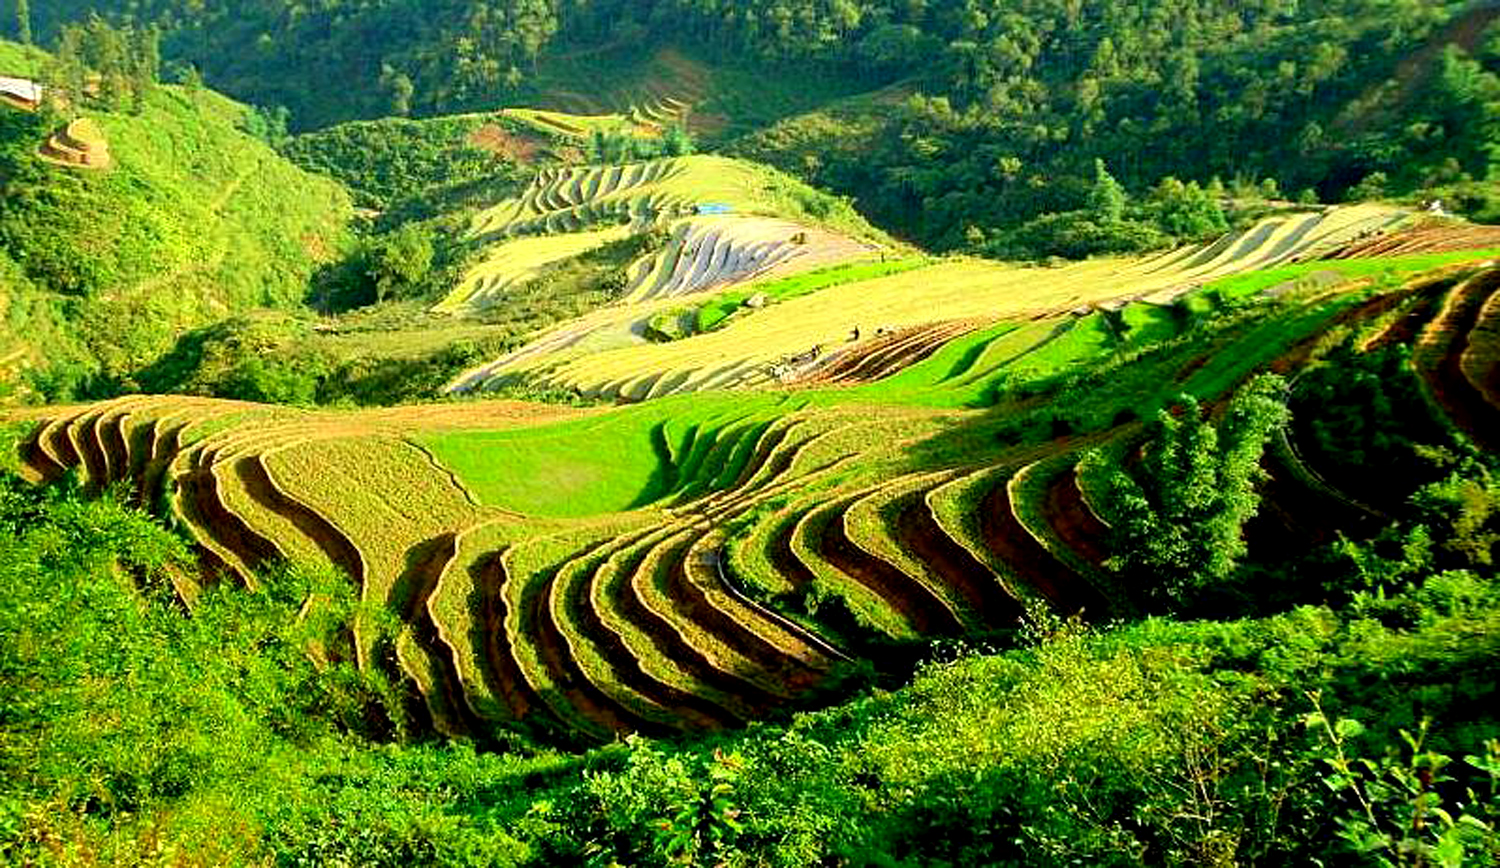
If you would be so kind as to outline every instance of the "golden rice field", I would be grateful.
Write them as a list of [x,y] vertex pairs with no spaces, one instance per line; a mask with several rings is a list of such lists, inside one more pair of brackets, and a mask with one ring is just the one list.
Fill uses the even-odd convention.
[[670,242],[663,251],[638,263],[632,270],[634,275],[624,301],[628,303],[687,296],[758,279],[769,279],[825,266],[873,257],[880,251],[872,244],[784,219],[732,216],[687,218],[674,226]]
[[484,260],[469,270],[452,292],[432,309],[439,313],[477,312],[502,301],[507,292],[536,278],[546,266],[572,258],[629,235],[629,229],[624,226],[593,231],[513,239],[492,249]]
[[[555,167],[543,170],[521,194],[475,216],[466,239],[484,252],[449,294],[433,308],[436,313],[479,314],[551,267],[610,243],[655,228],[664,230],[666,241],[625,268],[624,304],[604,316],[605,331],[623,339],[640,338],[639,324],[653,312],[637,305],[874,257],[888,240],[851,211],[817,219],[801,214],[798,183],[762,167],[725,157],[696,156],[627,165]],[[564,343],[572,345],[589,332],[577,322],[567,325]],[[699,210],[728,211],[724,214],[696,215]],[[524,351],[531,356],[541,350],[535,345]]]
[[[519,374],[588,395],[642,399],[702,389],[754,386],[772,381],[778,362],[807,353],[826,354],[850,342],[857,328],[861,336],[916,327],[939,321],[988,318],[993,321],[1062,318],[1098,307],[1118,307],[1136,299],[1159,305],[1219,277],[1281,265],[1397,225],[1406,213],[1379,206],[1356,206],[1288,217],[1274,217],[1213,243],[1140,260],[1099,259],[1057,267],[1012,266],[983,260],[955,259],[927,268],[869,281],[832,287],[746,316],[731,330],[712,332],[661,345],[639,341],[596,349],[557,337],[577,338],[582,326],[572,322],[538,336],[535,345],[458,378],[452,388],[463,392],[481,388],[492,377]],[[636,322],[645,312],[626,305],[588,320],[590,331],[602,321]]]
[[[486,401],[359,412],[319,412],[180,397],[138,397],[11,414],[28,429],[17,457],[36,481],[74,474],[91,490],[113,488],[177,525],[199,551],[202,571],[177,585],[189,606],[202,585],[229,580],[257,587],[280,560],[324,562],[346,575],[367,605],[347,629],[357,664],[382,669],[426,709],[435,733],[481,737],[518,724],[575,743],[599,743],[631,731],[662,734],[734,727],[804,701],[841,666],[887,641],[1011,630],[1037,605],[1093,621],[1128,613],[1131,597],[1101,569],[1109,538],[1073,468],[1087,447],[1127,448],[1140,433],[1139,415],[1183,389],[1216,398],[1259,370],[1296,364],[1327,330],[1380,330],[1420,281],[1399,287],[1356,280],[1339,287],[1300,285],[1230,316],[1213,329],[1169,334],[1140,300],[1122,312],[1155,351],[1123,357],[1089,329],[1103,314],[1054,323],[1058,311],[1165,291],[1170,283],[1234,269],[1203,250],[1152,261],[1091,263],[1060,269],[1012,269],[962,261],[784,303],[769,322],[829,316],[813,329],[846,327],[829,313],[840,303],[864,322],[902,321],[902,296],[1011,322],[943,333],[916,360],[870,386],[701,392],[611,409],[586,410]],[[1462,263],[1443,267],[1454,287],[1419,326],[1418,370],[1458,425],[1481,433],[1499,411],[1480,386],[1496,374],[1491,348],[1500,270]],[[1079,414],[1063,433],[1021,436],[1006,426],[1030,405],[1002,384],[1039,382],[1071,363],[1117,361],[1095,425]],[[744,341],[783,339],[748,317],[721,332]],[[1275,496],[1303,498],[1304,473],[1276,478]],[[1138,401],[1126,418],[1110,400]],[[961,409],[985,394],[991,409]]]

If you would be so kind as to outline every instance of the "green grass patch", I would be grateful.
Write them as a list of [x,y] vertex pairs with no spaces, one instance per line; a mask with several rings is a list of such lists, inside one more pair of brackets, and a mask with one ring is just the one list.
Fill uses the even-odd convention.
[[920,268],[932,264],[932,260],[922,257],[912,257],[885,262],[865,262],[820,269],[789,277],[753,284],[724,293],[705,303],[698,312],[697,330],[701,333],[721,327],[735,312],[742,310],[745,302],[756,295],[765,295],[769,303],[789,300],[835,286],[871,280]]
[[[534,428],[495,432],[471,431],[418,437],[483,503],[533,515],[580,518],[646,506],[689,484],[701,494],[729,475],[725,464],[733,465],[735,443],[719,442],[722,435],[744,436],[773,415],[786,398],[773,394],[712,393],[674,397],[625,408],[603,415]],[[692,445],[680,459],[686,433],[694,421],[699,425]],[[723,456],[724,464],[708,463],[715,453]]]
[[1292,284],[1320,273],[1334,272],[1348,279],[1398,280],[1419,272],[1448,265],[1500,256],[1500,249],[1491,248],[1479,250],[1407,255],[1385,258],[1317,261],[1230,276],[1205,284],[1198,292],[1205,293],[1216,291],[1231,299],[1242,298],[1285,284]]
[[40,49],[5,40],[0,40],[0,76],[28,78],[39,74],[48,60],[48,55]]

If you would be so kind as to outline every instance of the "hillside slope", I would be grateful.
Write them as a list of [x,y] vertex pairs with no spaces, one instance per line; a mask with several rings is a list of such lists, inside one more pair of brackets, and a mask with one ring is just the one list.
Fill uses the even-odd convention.
[[972,327],[1004,317],[1028,316],[1062,326],[1098,307],[1118,308],[1133,299],[1146,299],[1163,310],[1181,294],[1229,274],[1272,267],[1325,251],[1354,238],[1384,232],[1408,218],[1406,212],[1381,206],[1360,206],[1270,218],[1206,245],[1187,247],[1146,260],[1100,259],[1047,269],[960,258],[891,275],[832,272],[827,289],[760,310],[744,309],[731,330],[715,330],[667,343],[648,342],[641,334],[620,336],[619,322],[638,322],[685,306],[698,311],[693,301],[631,296],[632,305],[560,325],[538,336],[530,345],[459,377],[450,390],[464,393],[521,378],[594,396],[634,400],[702,389],[743,387],[796,378],[797,371],[827,364],[840,355],[860,354],[884,333],[965,320]]
[[[2,269],[13,312],[5,352],[27,352],[41,368],[62,348],[33,341],[22,310],[47,308],[71,325],[83,351],[70,354],[73,387],[85,376],[119,377],[167,350],[179,332],[255,307],[296,305],[303,300],[311,275],[340,256],[347,243],[352,208],[347,195],[335,182],[301,171],[242,130],[247,108],[206,90],[163,86],[151,93],[140,114],[88,111],[112,154],[113,167],[102,172],[67,168],[40,159],[36,152],[55,131],[45,117],[0,107],[0,249],[15,268]],[[53,385],[66,393],[67,382]]]
[[[1097,621],[1134,617],[1160,600],[1105,564],[1120,539],[1100,516],[1109,499],[1083,457],[1092,448],[1126,468],[1147,420],[1185,394],[1218,405],[1259,371],[1296,372],[1335,342],[1409,343],[1420,333],[1413,384],[1434,391],[1433,417],[1483,443],[1494,412],[1493,316],[1500,280],[1485,250],[1387,259],[1321,261],[1216,280],[1184,291],[1172,307],[1143,298],[1068,318],[1038,317],[1024,306],[948,327],[897,333],[846,352],[795,387],[682,395],[617,409],[585,411],[501,402],[320,413],[241,403],[145,396],[13,416],[33,424],[20,456],[33,479],[55,479],[72,468],[90,492],[121,485],[178,527],[198,548],[202,575],[178,577],[177,592],[191,603],[203,582],[230,581],[254,589],[280,560],[333,564],[363,601],[400,619],[386,628],[363,614],[348,623],[354,659],[407,685],[437,733],[486,739],[514,725],[570,742],[606,741],[625,731],[665,735],[735,726],[815,698],[816,689],[855,658],[890,666],[889,645],[1010,630],[1043,609]],[[1294,539],[1368,526],[1358,501],[1334,489],[1299,456],[1323,441],[1314,434],[1269,456],[1271,511]],[[1117,299],[1120,274],[1167,268],[1169,255],[1082,274],[1051,293]],[[1207,268],[1221,256],[1266,254],[1231,244],[1176,253]],[[1390,221],[1390,213],[1312,215],[1339,225],[1331,244],[1360,220]],[[851,315],[868,315],[882,303],[868,290],[843,298]],[[962,286],[960,264],[942,266],[946,279],[913,272],[921,281]]]

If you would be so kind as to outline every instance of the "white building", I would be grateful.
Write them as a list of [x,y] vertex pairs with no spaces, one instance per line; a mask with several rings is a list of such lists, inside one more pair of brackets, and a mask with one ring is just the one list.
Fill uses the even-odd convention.
[[42,99],[43,91],[42,86],[30,80],[6,77],[0,76],[0,97],[5,97],[31,107],[39,105]]

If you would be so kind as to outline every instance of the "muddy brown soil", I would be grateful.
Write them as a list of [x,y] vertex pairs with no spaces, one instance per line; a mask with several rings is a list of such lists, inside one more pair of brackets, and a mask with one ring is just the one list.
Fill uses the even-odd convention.
[[925,635],[958,635],[964,630],[961,622],[952,610],[928,588],[889,564],[858,547],[847,535],[842,515],[837,515],[825,525],[819,547],[819,554],[832,566],[868,588],[904,617],[918,633]]
[[1049,524],[1065,545],[1096,567],[1101,567],[1109,556],[1106,544],[1110,530],[1094,514],[1085,502],[1078,484],[1076,469],[1071,468],[1058,475],[1048,486],[1043,503],[1043,512]]
[[1436,400],[1453,422],[1483,448],[1493,451],[1500,449],[1500,409],[1486,401],[1484,396],[1465,375],[1462,369],[1461,356],[1468,335],[1477,323],[1484,300],[1493,292],[1500,291],[1500,269],[1478,277],[1468,291],[1469,296],[1447,324],[1434,323],[1432,328],[1449,331],[1449,338],[1445,353],[1436,366],[1419,366],[1419,371],[1430,387]]
[[1015,570],[1018,578],[1034,587],[1060,613],[1066,615],[1080,614],[1093,620],[1102,620],[1110,613],[1107,601],[1085,580],[1062,563],[1026,531],[1012,511],[1006,482],[1000,481],[983,500],[980,513],[981,533],[987,545],[1000,560]]
[[893,528],[896,541],[918,560],[924,563],[946,583],[959,591],[986,626],[1014,626],[1024,615],[1024,609],[1018,601],[1007,593],[988,567],[979,562],[973,554],[950,537],[933,516],[924,496],[925,492],[917,492],[906,498]]

